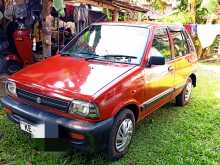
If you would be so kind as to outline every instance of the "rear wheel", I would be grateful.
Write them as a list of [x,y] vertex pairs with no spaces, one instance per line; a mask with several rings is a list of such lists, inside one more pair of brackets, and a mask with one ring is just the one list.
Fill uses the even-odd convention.
[[135,119],[134,115],[132,111],[128,109],[125,109],[119,113],[115,120],[110,134],[108,146],[108,158],[111,160],[117,160],[123,157],[127,152],[133,135],[135,127]]
[[183,106],[187,104],[190,100],[193,87],[192,81],[193,80],[189,77],[185,86],[183,90],[176,98],[176,105],[181,106]]

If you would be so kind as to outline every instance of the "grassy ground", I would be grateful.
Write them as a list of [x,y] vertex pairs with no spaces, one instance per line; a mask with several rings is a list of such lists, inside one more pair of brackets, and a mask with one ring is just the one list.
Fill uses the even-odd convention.
[[207,65],[216,66],[220,66],[220,63],[212,63],[204,62],[201,64]]
[[26,136],[21,133],[13,123],[9,122],[3,114],[0,115],[0,131],[4,134],[2,139],[0,141],[0,164],[53,164],[68,164],[79,165],[87,164],[100,165],[104,164],[119,165],[135,165],[160,164],[177,165],[181,164],[190,165],[195,165],[199,164],[208,165],[220,165],[220,82],[220,74],[210,71],[205,70],[205,66],[202,66],[199,72],[200,76],[198,86],[194,91],[191,103],[183,108],[181,107],[176,107],[171,103],[158,110],[141,123],[137,127],[135,136],[128,154],[122,159],[116,162],[110,162],[104,159],[102,154],[96,154],[90,155],[73,152],[49,153],[36,151]]

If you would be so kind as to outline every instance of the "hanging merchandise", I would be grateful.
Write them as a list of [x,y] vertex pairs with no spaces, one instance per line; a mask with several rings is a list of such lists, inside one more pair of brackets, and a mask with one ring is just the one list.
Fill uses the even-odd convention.
[[88,18],[88,10],[85,5],[81,4],[80,6],[75,7],[74,12],[74,20],[76,25],[76,29],[78,33],[84,29],[88,24],[89,23]]
[[193,37],[195,37],[195,36],[197,33],[197,24],[187,24],[183,26],[185,27],[185,28],[188,33]]
[[3,21],[3,14],[0,10],[0,54],[6,49],[7,49],[9,45],[7,39],[7,35],[6,37],[4,26],[2,26],[3,24],[2,19]]
[[26,3],[26,0],[15,0],[16,4],[17,5],[21,5]]
[[184,25],[184,27],[187,32],[191,34],[192,32],[192,28],[191,24],[188,24]]
[[65,7],[64,0],[53,0],[53,6],[55,9],[59,14],[59,16],[63,16],[61,17],[65,16],[65,10],[64,12]]
[[192,36],[195,36],[197,33],[197,24],[192,24],[191,27],[192,25],[191,29],[192,27]]
[[27,6],[28,15],[34,18],[34,17],[38,17],[39,19],[40,15],[40,14],[42,10],[42,5],[40,1],[38,0],[29,0],[29,1],[26,6]]
[[17,4],[14,6],[14,10],[15,18],[26,18],[27,16],[27,11],[26,4]]
[[89,24],[97,22],[103,22],[107,21],[107,17],[103,12],[99,11],[97,11],[89,10]]
[[74,6],[72,5],[68,5],[67,3],[65,10],[65,21],[73,21],[72,14],[73,16],[74,10]]
[[72,22],[67,22],[65,26],[66,29],[70,29],[72,35],[73,34],[75,33],[75,24]]
[[13,2],[12,1],[6,5],[5,8],[4,14],[5,18],[11,21],[13,20],[13,11],[14,13],[13,8]]
[[0,22],[3,18],[3,15],[1,11],[0,12]]
[[4,0],[0,0],[0,11],[3,12],[4,12],[5,7],[4,6]]

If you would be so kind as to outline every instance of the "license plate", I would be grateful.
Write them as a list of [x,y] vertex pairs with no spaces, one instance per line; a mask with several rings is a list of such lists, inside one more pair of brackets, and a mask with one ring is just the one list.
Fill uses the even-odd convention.
[[20,125],[21,130],[22,130],[31,134],[32,136],[32,138],[45,138],[45,125],[43,124],[33,125],[22,121],[21,120]]
[[20,125],[21,130],[22,130],[31,134],[33,133],[33,129],[34,129],[32,125],[24,122],[22,121],[21,120]]

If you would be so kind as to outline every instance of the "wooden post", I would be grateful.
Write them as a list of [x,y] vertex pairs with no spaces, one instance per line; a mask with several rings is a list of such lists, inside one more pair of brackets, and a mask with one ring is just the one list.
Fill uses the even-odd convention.
[[138,12],[137,15],[138,13],[138,22],[141,22],[142,20],[142,13]]
[[193,22],[191,23],[195,23],[196,22],[195,18],[196,14],[196,0],[192,0],[188,1],[191,3],[189,3],[190,7],[190,14],[191,14],[193,18]]
[[43,58],[47,58],[47,57],[51,56],[51,37],[52,33],[51,35],[52,27],[52,16],[51,18],[50,13],[52,5],[52,1],[50,0],[42,0],[43,5],[42,3],[43,8],[42,13],[43,20],[42,25],[42,38],[43,54]]
[[118,22],[119,16],[119,12],[116,10],[114,10],[112,16],[112,21],[117,22]]

